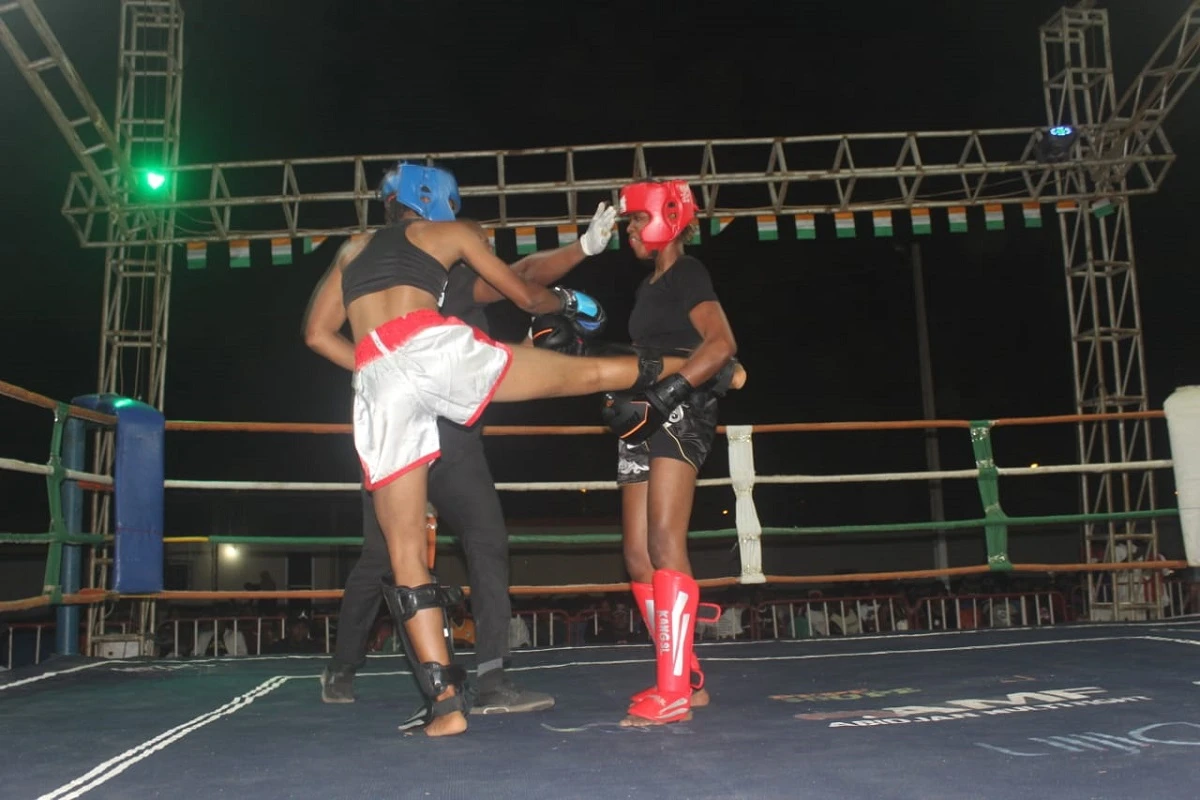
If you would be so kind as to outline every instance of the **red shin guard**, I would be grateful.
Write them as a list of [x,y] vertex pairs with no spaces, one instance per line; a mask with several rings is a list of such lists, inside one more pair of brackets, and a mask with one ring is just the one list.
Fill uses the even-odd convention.
[[694,579],[680,572],[669,570],[656,570],[653,582],[652,640],[655,644],[657,685],[655,691],[640,698],[629,709],[630,715],[662,723],[676,721],[690,714],[691,682],[691,664],[693,656],[693,639],[699,589]]
[[631,581],[631,590],[648,632],[653,630],[654,596],[654,589],[651,583]]
[[[631,589],[646,628],[652,639],[654,638],[654,591],[653,584],[641,582],[631,581]],[[701,668],[700,663],[693,650],[689,666],[691,687],[694,692],[704,688],[704,674]],[[631,703],[636,703],[656,691],[656,685],[635,693],[631,698]]]

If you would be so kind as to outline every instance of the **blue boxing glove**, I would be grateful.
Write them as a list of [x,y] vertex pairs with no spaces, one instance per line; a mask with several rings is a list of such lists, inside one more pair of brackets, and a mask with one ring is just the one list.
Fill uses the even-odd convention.
[[599,334],[603,329],[606,323],[606,315],[602,307],[596,300],[587,294],[556,285],[551,289],[560,299],[562,303],[561,314],[569,319],[573,320],[586,335],[593,336]]
[[640,392],[627,392],[607,393],[604,398],[604,405],[601,415],[602,421],[622,440],[631,445],[635,445],[645,441],[658,431],[669,418],[672,411],[684,402],[695,390],[682,375],[676,373],[656,383],[651,387]]

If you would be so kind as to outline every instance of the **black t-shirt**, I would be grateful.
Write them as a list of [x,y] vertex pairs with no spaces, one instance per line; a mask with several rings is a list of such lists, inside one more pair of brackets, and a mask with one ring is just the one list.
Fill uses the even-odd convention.
[[637,289],[635,303],[629,321],[629,332],[634,345],[665,351],[680,349],[694,350],[703,340],[690,321],[689,312],[701,302],[717,300],[708,271],[701,261],[691,256],[683,255],[656,281],[652,283],[653,273],[645,279]]
[[[474,298],[474,287],[478,276],[476,272],[460,260],[449,269],[440,309],[443,316],[454,316],[488,334],[488,322],[484,305],[477,303]],[[455,424],[439,417],[438,424],[442,455],[440,461],[446,463],[453,463],[461,457],[481,457],[481,447],[482,421],[469,428]]]
[[484,310],[485,306],[477,303],[474,298],[474,287],[478,276],[476,272],[461,261],[454,264],[449,270],[440,309],[443,316],[454,316],[488,334],[488,322]]

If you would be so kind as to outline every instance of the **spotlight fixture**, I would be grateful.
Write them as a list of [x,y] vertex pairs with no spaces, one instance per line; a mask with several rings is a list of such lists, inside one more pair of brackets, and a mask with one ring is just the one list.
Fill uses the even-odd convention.
[[1056,125],[1047,129],[1045,134],[1038,143],[1038,161],[1042,163],[1058,163],[1070,160],[1072,148],[1078,136],[1078,131],[1070,125]]

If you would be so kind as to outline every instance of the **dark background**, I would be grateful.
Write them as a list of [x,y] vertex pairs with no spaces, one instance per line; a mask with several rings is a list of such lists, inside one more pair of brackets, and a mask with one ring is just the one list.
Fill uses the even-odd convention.
[[[650,3],[288,2],[186,1],[182,163],[261,158],[512,148],[623,141],[1015,126],[1044,124],[1037,29],[1061,4],[1057,2],[991,0],[881,4],[830,2],[692,3],[674,12]],[[827,219],[818,240],[757,242],[753,222],[743,219],[697,252],[710,269],[751,374],[750,387],[723,402],[723,423],[920,418],[912,276],[894,245],[907,241],[906,215],[899,214],[896,240],[874,241],[861,220],[858,241],[835,240]],[[1059,233],[1050,213],[1042,230],[1025,230],[1010,212],[1005,232],[985,232],[974,210],[971,234],[950,236],[935,215],[935,236],[922,238],[938,417],[966,419],[1073,412],[1068,320]],[[0,378],[60,400],[96,390],[103,253],[80,249],[60,210],[67,177],[78,166],[39,102],[8,58],[0,61],[0,264]],[[219,260],[191,272],[175,259],[165,408],[169,419],[348,421],[348,376],[307,350],[299,334],[304,305],[338,244],[333,240],[290,266],[231,270]],[[1200,380],[1197,289],[1200,88],[1192,87],[1165,126],[1179,157],[1161,193],[1132,203],[1152,408],[1158,408],[1175,386]],[[168,477],[356,481],[356,460],[348,437],[170,434]],[[169,533],[355,533],[357,497],[170,494],[167,515]],[[793,434],[755,437],[758,473],[880,472],[924,468],[921,434]],[[758,488],[755,501],[766,526],[928,520],[924,487],[857,484],[839,487]],[[119,4],[44,0],[40,6],[103,111],[113,113]],[[497,480],[609,479],[614,472],[611,440],[491,439],[488,446]],[[1122,93],[1187,4],[1181,0],[1109,5],[1118,94]],[[609,309],[611,338],[622,338],[634,287],[646,269],[625,250],[589,260],[566,283],[595,294]],[[614,522],[613,492],[502,494],[511,520]],[[1075,461],[1070,428],[998,431],[996,455],[1001,466]],[[4,455],[45,462],[51,415],[3,401],[0,434]],[[1008,513],[1070,513],[1078,509],[1076,480],[1068,478],[1005,483],[1003,497]],[[0,529],[45,530],[42,481],[0,472]],[[595,423],[596,399],[492,407],[488,422]],[[715,489],[699,495],[693,528],[732,527],[731,494]],[[978,517],[978,490],[970,480],[948,485],[948,517]],[[940,438],[945,468],[973,463],[965,431]],[[497,334],[517,337],[524,323],[510,306],[492,309]],[[720,447],[703,474],[729,474]],[[1167,453],[1165,427],[1156,422],[1156,454]]]

